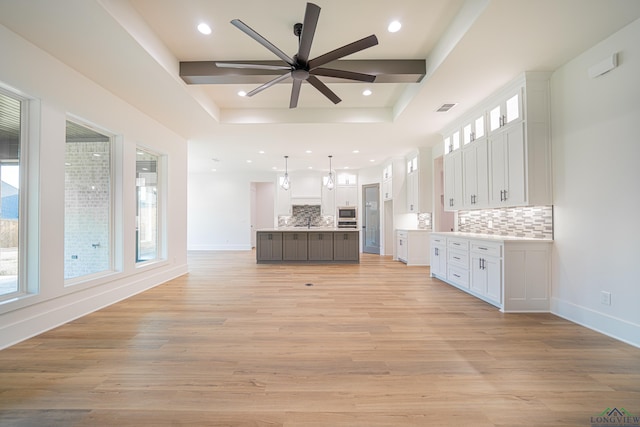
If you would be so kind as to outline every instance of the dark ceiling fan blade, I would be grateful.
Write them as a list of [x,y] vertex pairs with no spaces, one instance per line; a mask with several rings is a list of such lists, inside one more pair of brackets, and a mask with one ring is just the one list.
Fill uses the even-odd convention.
[[344,57],[368,48],[377,45],[378,41],[376,35],[372,35],[359,40],[341,47],[318,57],[313,59],[308,62],[308,68],[312,70],[333,61]]
[[254,89],[246,94],[246,96],[250,97],[276,84],[290,77],[292,73],[286,73]]
[[302,81],[303,80],[295,79],[294,78],[293,82],[290,101],[290,105],[289,108],[296,108],[298,103]]
[[220,62],[215,62],[216,67],[222,68],[245,69],[271,70],[291,70],[291,67],[283,65],[283,66],[272,65],[260,64],[238,63]]
[[377,76],[373,75],[355,72],[350,71],[333,69],[323,68],[316,68],[309,72],[310,74],[315,75],[330,77],[353,80],[371,83],[375,81],[376,77]]
[[316,77],[312,75],[308,76],[307,81],[319,91],[328,98],[335,104],[341,102],[341,99],[330,89]]
[[240,20],[239,19],[235,19],[230,22],[239,29],[262,45],[288,64],[294,66],[294,61],[289,56],[274,45],[254,30]]
[[298,53],[297,55],[299,63],[304,64],[308,63],[312,43],[317,25],[321,8],[313,3],[307,3],[300,41]]

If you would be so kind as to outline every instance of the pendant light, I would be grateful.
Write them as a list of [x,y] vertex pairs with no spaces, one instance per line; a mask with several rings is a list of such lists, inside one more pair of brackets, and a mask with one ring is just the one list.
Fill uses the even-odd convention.
[[284,190],[288,190],[290,187],[290,183],[288,174],[288,170],[287,166],[288,166],[287,162],[288,156],[284,156],[285,160],[285,172],[284,177],[282,181],[281,186]]
[[327,179],[326,186],[328,190],[332,190],[334,187],[334,180],[332,172],[332,162],[331,164],[332,155],[329,155],[329,174]]

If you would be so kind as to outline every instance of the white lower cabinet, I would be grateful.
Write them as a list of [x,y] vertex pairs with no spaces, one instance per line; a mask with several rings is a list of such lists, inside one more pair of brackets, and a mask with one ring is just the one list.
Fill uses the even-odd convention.
[[552,241],[548,240],[515,238],[500,236],[475,235],[471,233],[431,233],[431,277],[435,277],[459,288],[499,308],[504,312],[548,312],[550,308],[550,257]]
[[503,245],[499,244],[484,242],[476,242],[472,241],[470,245],[471,273],[471,291],[480,297],[496,305],[500,306],[502,302],[502,253]]
[[411,266],[428,266],[430,262],[429,235],[429,231],[423,230],[396,230],[396,256],[397,260]]
[[430,272],[432,277],[446,278],[447,269],[446,250],[446,239],[440,236],[434,235],[430,235],[430,251],[431,255],[430,260]]

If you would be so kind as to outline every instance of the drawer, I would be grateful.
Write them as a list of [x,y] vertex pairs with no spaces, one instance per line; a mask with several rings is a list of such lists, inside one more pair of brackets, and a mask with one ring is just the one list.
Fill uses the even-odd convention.
[[408,232],[406,231],[397,231],[397,237],[406,240],[407,236],[408,236]]
[[447,280],[461,287],[465,288],[469,288],[469,270],[450,265],[447,269]]
[[503,245],[500,243],[480,241],[470,241],[470,250],[475,253],[484,254],[490,256],[498,257],[502,257],[502,249]]
[[447,239],[447,246],[450,248],[457,249],[465,251],[469,249],[469,241],[465,239],[461,239],[451,237]]
[[446,240],[446,238],[441,236],[436,236],[432,235],[431,237],[430,235],[430,242],[434,245],[444,245]]
[[452,265],[465,269],[469,269],[469,252],[462,251],[455,249],[449,249],[447,252],[447,262]]

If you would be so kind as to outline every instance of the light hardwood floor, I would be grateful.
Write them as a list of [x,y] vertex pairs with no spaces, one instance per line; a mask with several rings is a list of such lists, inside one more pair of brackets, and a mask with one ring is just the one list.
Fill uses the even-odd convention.
[[255,252],[191,252],[189,274],[0,352],[0,426],[267,426],[590,426],[592,418],[607,408],[624,408],[632,414],[640,415],[640,350],[549,314],[502,314],[495,308],[428,276],[428,267],[409,267],[385,257],[363,254],[360,265],[297,266],[255,265]]

